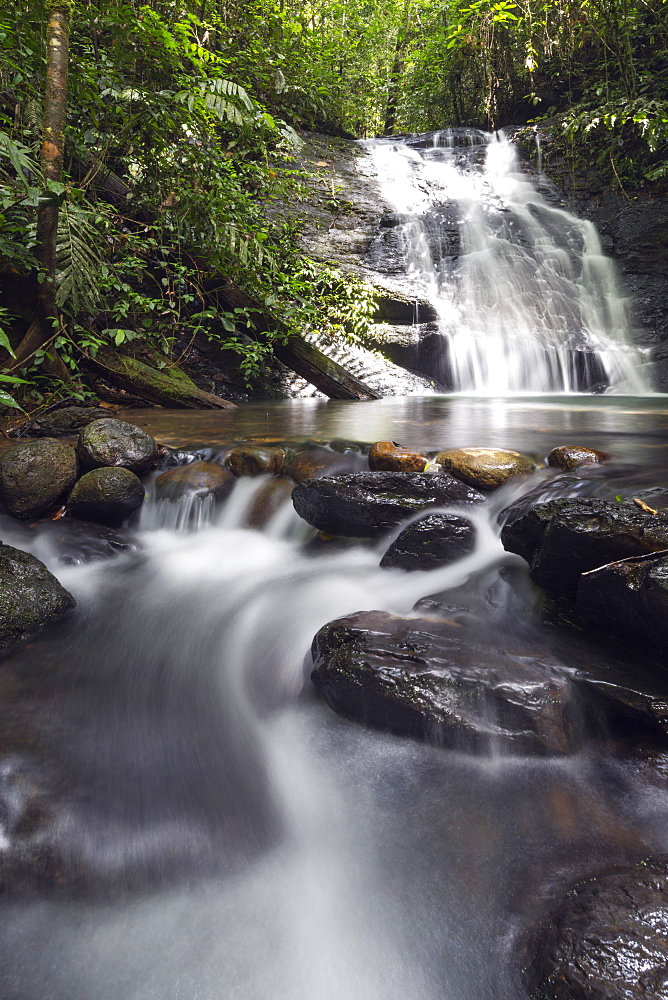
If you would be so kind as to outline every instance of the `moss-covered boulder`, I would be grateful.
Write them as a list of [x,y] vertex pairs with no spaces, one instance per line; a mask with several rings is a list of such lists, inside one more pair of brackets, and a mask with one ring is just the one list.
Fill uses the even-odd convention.
[[142,504],[145,494],[144,487],[136,475],[126,468],[101,467],[85,474],[75,485],[69,497],[67,507],[69,514],[80,519],[94,521],[104,524],[119,524]]
[[547,457],[547,464],[551,467],[560,468],[566,472],[584,464],[598,463],[607,459],[609,455],[601,451],[587,447],[570,445],[557,447],[551,450]]
[[235,447],[229,451],[225,458],[225,465],[236,477],[249,476],[255,476],[264,474],[281,475],[285,462],[285,453],[282,449],[273,447],[263,447],[259,445],[248,444]]
[[8,432],[10,437],[53,437],[76,436],[82,428],[94,420],[107,418],[110,414],[100,407],[81,405],[71,405],[55,409],[51,409],[22,424],[17,428]]
[[77,452],[82,463],[86,468],[111,467],[122,467],[138,474],[144,473],[155,466],[158,456],[158,445],[154,438],[135,425],[112,418],[106,418],[91,422],[80,432],[77,444]]
[[227,469],[218,463],[206,461],[197,461],[175,468],[158,476],[154,484],[156,500],[177,502],[186,497],[195,497],[204,498],[210,496],[220,500],[228,495],[236,482],[236,477]]
[[64,500],[77,475],[77,458],[72,448],[61,442],[51,438],[19,444],[4,454],[0,460],[0,500],[14,517],[26,519],[40,516]]
[[452,475],[471,486],[483,490],[494,490],[516,476],[530,474],[535,470],[535,463],[528,457],[517,452],[490,448],[462,448],[439,452],[434,461]]
[[381,566],[388,568],[400,568],[406,570],[428,570],[449,564],[472,552],[475,547],[475,528],[468,519],[457,515],[441,513],[427,516],[405,528],[387,550],[381,561]]
[[75,600],[61,585],[40,560],[30,554],[0,542],[0,653],[58,619],[75,605]]

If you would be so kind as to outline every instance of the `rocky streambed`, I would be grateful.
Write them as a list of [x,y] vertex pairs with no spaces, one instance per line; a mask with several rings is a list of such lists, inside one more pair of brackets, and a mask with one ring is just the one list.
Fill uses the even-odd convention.
[[[2,732],[0,759],[1,884],[9,899],[48,894],[135,891],[171,883],[212,859],[241,823],[253,827],[259,852],[272,823],[232,803],[203,852],[176,836],[170,849],[149,860],[141,854],[103,868],[68,842],[65,817],[92,792],[85,774],[61,744],[92,667],[64,662],[58,636],[83,627],[110,640],[114,623],[97,626],[86,598],[81,606],[34,552],[55,568],[125,559],[123,573],[144,580],[156,528],[206,529],[224,523],[245,533],[249,562],[260,531],[290,541],[306,579],[346,568],[352,595],[355,574],[375,572],[400,594],[404,612],[367,604],[330,620],[313,636],[311,682],[331,710],[358,726],[429,744],[441,753],[524,759],[573,759],[602,749],[658,769],[668,748],[668,516],[664,481],[640,488],[624,486],[614,456],[580,439],[551,448],[546,454],[475,445],[423,449],[389,440],[316,439],[270,433],[231,437],[222,447],[167,447],[137,425],[96,413],[74,416],[62,439],[52,434],[12,446],[0,458],[3,541],[0,553],[0,634],[7,655],[0,676]],[[537,997],[609,1000],[668,996],[664,858],[628,858],[643,864],[590,872],[588,883],[552,894],[516,946],[514,963],[524,969],[525,989]],[[95,682],[113,717],[125,710],[113,683],[112,657]],[[203,729],[181,737],[193,770],[213,753]],[[196,701],[204,720],[212,710],[209,694],[179,682],[166,701]],[[161,661],[170,659],[170,627],[160,618]],[[152,603],[138,597],[137,619],[151,626]],[[160,781],[168,782],[169,766],[160,763]],[[187,579],[175,583],[187,603]],[[260,700],[271,698],[265,677]]]

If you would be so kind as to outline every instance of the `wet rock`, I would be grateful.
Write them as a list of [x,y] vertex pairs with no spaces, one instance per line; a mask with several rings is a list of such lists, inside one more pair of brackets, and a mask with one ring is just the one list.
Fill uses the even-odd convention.
[[201,498],[212,496],[220,500],[230,493],[236,481],[236,477],[227,469],[218,463],[206,461],[195,461],[187,465],[175,468],[158,476],[154,484],[156,500],[177,501],[185,497],[197,497]]
[[633,503],[584,498],[580,499],[559,499],[538,505],[503,528],[501,538],[505,548],[522,556],[529,563],[532,580],[547,590],[574,596],[578,585],[580,574],[618,560],[659,551],[668,547],[668,516],[644,512]]
[[77,473],[77,460],[73,448],[50,437],[20,444],[4,454],[0,460],[0,498],[9,512],[15,517],[28,519],[39,516],[61,503],[75,481]]
[[84,466],[88,468],[109,467],[123,467],[137,474],[144,473],[155,466],[158,458],[158,447],[154,438],[135,425],[111,418],[106,418],[92,422],[80,432],[77,444],[77,452]]
[[413,513],[430,508],[455,505],[463,506],[484,501],[482,495],[449,475],[435,475],[428,473],[384,472],[370,472],[350,475],[307,480],[299,484],[293,492],[293,502],[297,513],[312,525],[322,531],[356,537],[376,537],[397,526]]
[[258,529],[262,529],[290,498],[294,485],[293,481],[287,477],[273,477],[265,482],[254,497],[246,519],[247,526]]
[[60,563],[71,565],[81,565],[104,558],[109,558],[123,552],[138,551],[138,545],[131,535],[108,525],[66,517],[52,521],[41,521],[34,525],[30,534],[38,533],[40,540],[40,553],[43,543],[47,547],[50,557],[57,558]]
[[9,433],[10,437],[51,437],[74,436],[78,434],[81,428],[95,420],[108,417],[108,411],[100,407],[77,405],[71,405],[47,412],[22,425]]
[[216,449],[209,447],[194,449],[171,449],[165,448],[159,462],[159,468],[167,470],[179,467],[196,462],[209,462],[213,460],[217,453]]
[[0,651],[3,652],[12,645],[39,631],[48,624],[57,620],[66,612],[75,606],[75,600],[61,585],[40,560],[26,552],[0,543]]
[[405,619],[374,610],[350,615],[327,624],[314,638],[312,680],[334,711],[364,724],[443,745],[485,748],[498,745],[506,751],[557,754],[572,751],[577,732],[578,705],[564,671],[543,654],[529,655],[523,646],[520,656],[512,641],[494,644],[481,635],[479,623],[428,617]]
[[387,568],[400,568],[406,570],[428,570],[451,563],[473,551],[476,537],[474,528],[470,521],[453,514],[434,514],[423,518],[407,527],[390,546],[383,557],[380,565]]
[[142,505],[145,495],[144,487],[138,477],[127,468],[118,468],[102,467],[88,472],[76,483],[68,499],[67,510],[71,516],[85,520],[90,520],[106,524],[119,524]]
[[668,858],[658,857],[628,868],[608,873],[581,883],[572,888],[559,908],[537,935],[536,955],[532,959],[527,970],[527,984],[532,995],[550,1000],[665,1000],[668,994]]
[[435,462],[454,476],[469,485],[482,490],[494,490],[516,476],[529,474],[536,470],[535,463],[529,458],[516,452],[497,449],[479,448],[464,448],[444,451],[437,454]]
[[601,628],[653,647],[668,658],[668,551],[661,554],[641,556],[611,563],[582,574],[577,589],[576,609],[581,615]]
[[299,452],[290,460],[285,469],[285,473],[298,484],[307,479],[316,478],[326,475],[342,474],[366,467],[366,462],[358,451],[336,449],[332,450],[322,447],[313,447]]
[[262,447],[254,445],[242,445],[232,449],[225,458],[225,464],[236,477],[247,476],[254,476],[266,474],[278,475],[282,473],[285,461],[285,453],[282,449],[270,447]]
[[560,446],[551,450],[547,457],[547,464],[552,467],[558,467],[566,472],[584,464],[603,462],[610,456],[604,452],[591,448],[579,446]]
[[388,441],[374,443],[371,447],[368,456],[369,468],[374,471],[424,472],[429,460],[426,457],[403,448],[394,442]]

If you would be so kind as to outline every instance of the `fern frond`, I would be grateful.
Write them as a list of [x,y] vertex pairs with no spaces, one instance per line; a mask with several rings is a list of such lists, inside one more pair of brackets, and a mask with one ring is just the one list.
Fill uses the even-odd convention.
[[94,312],[100,301],[98,278],[101,263],[100,254],[100,236],[92,222],[92,214],[85,209],[64,202],[59,213],[56,258],[57,303],[61,309],[67,302],[75,314],[84,311]]

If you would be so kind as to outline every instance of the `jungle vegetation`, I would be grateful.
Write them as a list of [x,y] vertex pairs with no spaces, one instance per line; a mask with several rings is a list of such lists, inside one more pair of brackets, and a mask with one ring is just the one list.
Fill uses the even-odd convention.
[[[664,0],[253,0],[0,0],[0,404],[31,408],[54,393],[84,398],[90,391],[82,374],[82,361],[107,350],[149,349],[158,367],[178,362],[196,337],[205,336],[235,354],[246,380],[260,379],[264,362],[286,337],[316,329],[351,338],[362,335],[374,308],[370,292],[333,267],[316,266],[297,249],[294,224],[267,207],[299,197],[300,173],[295,158],[303,129],[353,138],[466,125],[491,128],[544,120],[569,154],[628,190],[657,188],[668,178],[668,6]],[[229,308],[216,294],[226,282],[241,292],[240,304]]]

